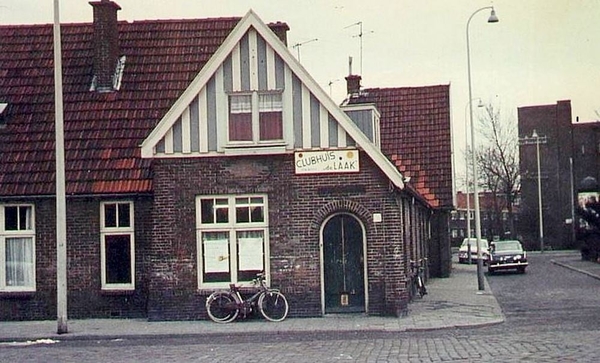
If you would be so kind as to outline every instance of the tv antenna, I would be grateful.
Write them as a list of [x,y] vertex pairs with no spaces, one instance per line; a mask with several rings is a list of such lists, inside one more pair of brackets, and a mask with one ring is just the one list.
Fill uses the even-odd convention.
[[331,98],[332,95],[332,85],[337,82],[341,80],[340,79],[336,79],[335,80],[331,80],[328,82],[329,90],[329,94]]
[[318,41],[318,39],[316,38],[305,41],[297,43],[292,46],[292,48],[296,48],[297,50],[297,56],[299,62],[300,60],[300,48],[302,45],[316,41]]
[[[353,37],[357,37],[359,38],[360,50],[360,75],[362,75],[363,69],[363,35],[365,34],[363,31],[363,23],[364,22],[360,21],[343,28],[345,29],[357,26],[359,27],[359,33],[356,35],[351,36]],[[374,31],[368,31],[366,34],[374,33]]]

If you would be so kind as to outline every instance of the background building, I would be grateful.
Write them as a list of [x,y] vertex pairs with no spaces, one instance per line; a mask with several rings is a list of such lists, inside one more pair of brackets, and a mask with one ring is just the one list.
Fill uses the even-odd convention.
[[[495,199],[491,192],[479,192],[480,203],[481,223],[481,236],[491,241],[495,239],[501,239],[505,236],[510,233],[509,213],[503,198],[499,196]],[[467,236],[468,223],[467,222],[467,213],[470,219],[470,237],[475,237],[474,202],[474,195],[469,192],[469,208],[467,212],[467,194],[459,191],[456,196],[456,209],[451,213],[450,230],[451,246],[458,247]],[[516,202],[513,206],[513,217],[516,225],[519,219],[519,199],[517,198]]]
[[[600,122],[579,122],[578,118],[573,124],[570,100],[562,100],[554,104],[522,107],[518,108],[518,123],[520,143],[519,151],[521,182],[521,216],[518,229],[523,236],[525,245],[528,249],[540,249],[540,228],[538,192],[538,181],[541,185],[542,207],[542,224],[544,240],[544,247],[550,249],[578,247],[574,235],[574,208],[579,182],[589,175],[598,179],[600,162]],[[539,141],[539,152],[540,174],[537,173],[538,156],[536,141]],[[535,129],[539,139],[533,137]]]

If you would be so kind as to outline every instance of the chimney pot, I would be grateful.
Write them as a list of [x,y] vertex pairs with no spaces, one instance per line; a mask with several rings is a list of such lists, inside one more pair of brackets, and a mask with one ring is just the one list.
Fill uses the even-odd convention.
[[278,22],[269,23],[268,25],[270,28],[276,35],[285,45],[287,47],[288,44],[287,39],[287,33],[290,29],[287,23],[278,21]]
[[353,75],[351,74],[346,77],[345,77],[347,84],[347,94],[351,95],[360,93],[361,81],[361,76],[359,75]]

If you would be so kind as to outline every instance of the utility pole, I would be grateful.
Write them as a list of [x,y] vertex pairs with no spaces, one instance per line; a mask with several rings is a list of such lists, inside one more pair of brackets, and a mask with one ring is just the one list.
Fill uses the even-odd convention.
[[57,334],[63,334],[68,333],[67,320],[67,260],[66,237],[66,197],[64,137],[63,100],[62,75],[62,56],[60,27],[59,4],[59,0],[54,0],[54,27],[53,25],[54,53],[55,99],[55,141],[56,163],[56,224],[57,272]]
[[537,181],[538,203],[538,212],[539,238],[540,250],[542,254],[545,248],[544,245],[544,229],[543,216],[542,193],[541,159],[540,152],[540,144],[547,144],[547,136],[540,136],[535,129],[533,130],[532,135],[519,138],[519,145],[536,145],[536,167],[537,171],[536,174]]

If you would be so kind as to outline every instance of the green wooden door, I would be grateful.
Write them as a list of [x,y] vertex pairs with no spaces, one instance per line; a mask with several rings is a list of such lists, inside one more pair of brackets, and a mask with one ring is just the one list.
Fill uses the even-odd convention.
[[341,214],[333,217],[327,222],[323,230],[324,287],[325,293],[325,313],[353,312],[365,312],[363,237],[362,227],[356,218],[347,214]]

